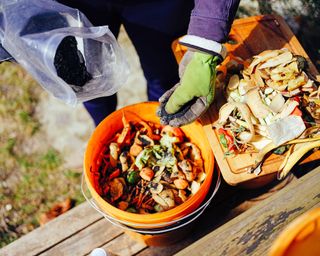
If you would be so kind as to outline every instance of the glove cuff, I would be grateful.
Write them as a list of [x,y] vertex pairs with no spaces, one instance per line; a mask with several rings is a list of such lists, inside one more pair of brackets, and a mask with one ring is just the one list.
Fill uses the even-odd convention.
[[190,35],[186,35],[179,39],[179,44],[186,46],[189,48],[200,51],[210,54],[214,56],[218,56],[222,62],[225,57],[226,57],[227,53],[226,47],[224,45],[212,40],[206,39],[198,36]]

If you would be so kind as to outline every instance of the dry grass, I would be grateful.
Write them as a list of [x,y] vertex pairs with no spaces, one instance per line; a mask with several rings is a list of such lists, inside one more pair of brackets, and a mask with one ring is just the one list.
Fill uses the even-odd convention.
[[7,244],[38,226],[38,218],[41,213],[47,211],[55,202],[62,201],[68,197],[73,198],[78,203],[83,201],[80,191],[80,173],[72,170],[65,170],[63,167],[63,159],[60,154],[49,146],[41,129],[40,123],[36,116],[35,112],[42,90],[40,86],[18,66],[10,63],[2,63],[0,67],[0,158],[0,247]]

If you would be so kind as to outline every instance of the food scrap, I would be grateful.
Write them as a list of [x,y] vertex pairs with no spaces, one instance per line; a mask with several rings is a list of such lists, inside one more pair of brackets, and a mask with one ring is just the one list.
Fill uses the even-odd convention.
[[189,141],[181,129],[168,126],[162,126],[155,123],[147,122],[142,120],[138,121],[129,121],[125,119],[125,111],[122,119],[123,129],[117,133],[113,140],[107,143],[99,161],[97,191],[106,201],[120,209],[128,212],[145,214],[166,211],[181,204],[198,191],[206,176],[200,150],[195,144]]
[[[270,148],[275,149],[278,154],[297,150],[298,145],[294,145],[295,149],[288,146],[283,148],[295,139],[306,138],[303,133],[311,127],[316,128],[308,137],[320,141],[319,127],[320,121],[320,90],[319,83],[308,71],[308,66],[305,58],[294,54],[287,49],[267,50],[253,57],[251,61],[244,61],[239,58],[234,59],[225,64],[217,78],[223,91],[227,101],[219,110],[219,118],[214,124],[222,146],[227,157],[243,153],[264,152]],[[318,143],[309,141],[310,145],[304,143],[304,148],[316,147]]]

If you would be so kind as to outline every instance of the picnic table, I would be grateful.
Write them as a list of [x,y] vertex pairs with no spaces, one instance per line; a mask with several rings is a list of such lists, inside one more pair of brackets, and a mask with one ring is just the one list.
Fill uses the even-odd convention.
[[[122,229],[110,223],[105,219],[86,202],[81,204],[39,228],[8,245],[0,250],[0,255],[88,255],[94,248],[101,247],[112,254],[119,255],[179,255],[266,255],[275,239],[287,224],[300,215],[313,208],[320,207],[320,188],[319,184],[320,176],[320,152],[310,152],[294,169],[284,181],[274,181],[258,189],[246,189],[231,186],[223,181],[217,193],[206,210],[193,224],[191,233],[187,234],[185,238],[175,244],[163,247],[150,247],[133,239]],[[252,34],[246,30],[240,35],[245,43],[241,47],[252,55],[269,48],[275,49],[276,44],[280,49],[286,42],[293,46],[299,43],[280,17],[268,15],[236,20],[233,26],[238,26],[255,21],[257,25],[251,29]]]

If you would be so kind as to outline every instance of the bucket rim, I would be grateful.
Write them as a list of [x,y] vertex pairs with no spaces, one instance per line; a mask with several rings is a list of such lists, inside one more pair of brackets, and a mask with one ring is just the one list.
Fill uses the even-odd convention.
[[[116,219],[115,217],[111,216],[106,213],[95,203],[94,198],[89,198],[85,191],[85,187],[87,184],[84,180],[84,175],[82,175],[81,189],[82,193],[86,200],[90,205],[93,208],[97,211],[108,221],[112,224],[126,230],[144,234],[159,234],[169,232],[183,227],[189,224],[198,218],[205,210],[211,202],[214,197],[219,189],[221,182],[221,175],[220,171],[218,171],[215,179],[216,181],[214,189],[212,189],[212,194],[206,197],[205,201],[200,204],[202,205],[192,212],[176,220],[165,222],[161,222],[153,224],[133,223],[128,221],[120,220]],[[175,226],[172,226],[188,218],[192,218],[186,222],[182,222],[182,223]],[[152,230],[152,229],[162,228],[160,230]],[[151,229],[145,229],[143,228],[153,228]],[[140,226],[136,227],[133,226]]]

